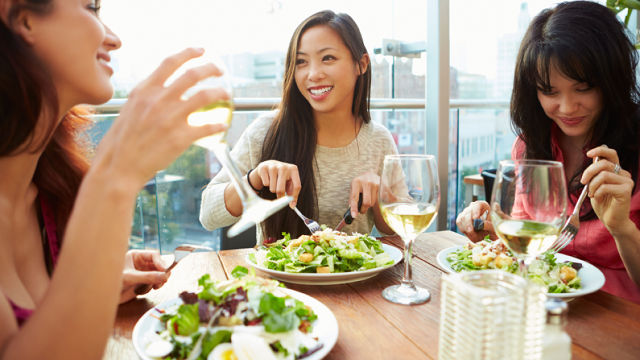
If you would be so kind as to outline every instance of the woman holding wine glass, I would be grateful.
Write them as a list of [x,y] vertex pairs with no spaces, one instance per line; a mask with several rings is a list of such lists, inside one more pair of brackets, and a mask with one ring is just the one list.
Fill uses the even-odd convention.
[[[305,19],[296,29],[291,39],[286,59],[282,101],[276,111],[256,119],[243,133],[231,153],[240,171],[246,174],[250,186],[263,197],[270,198],[292,195],[294,199],[290,206],[297,206],[303,214],[329,226],[337,225],[349,204],[354,219],[358,212],[358,197],[362,194],[362,205],[359,210],[364,216],[358,217],[345,231],[369,233],[374,225],[383,233],[392,233],[382,218],[377,204],[379,181],[384,155],[398,153],[389,131],[370,120],[369,99],[371,72],[368,55],[358,27],[350,16],[329,11],[321,11]],[[233,224],[244,209],[226,171],[221,171],[203,191],[200,215],[200,222],[209,230]],[[308,233],[308,229],[291,209],[284,209],[265,221],[257,233],[258,238],[279,238],[287,231],[293,237]]]
[[146,252],[127,251],[133,212],[137,193],[155,172],[165,167],[194,141],[225,129],[222,125],[192,127],[187,124],[187,115],[209,103],[229,98],[228,94],[217,89],[203,91],[187,100],[180,98],[186,89],[208,77],[220,75],[220,71],[213,65],[200,67],[165,87],[166,79],[183,63],[202,54],[200,49],[187,49],[166,59],[148,78],[134,89],[120,115],[100,144],[90,166],[86,156],[88,150],[78,138],[81,129],[88,121],[76,104],[101,104],[112,97],[110,52],[120,47],[120,40],[98,17],[99,1],[79,0],[0,0],[0,165],[0,359],[97,359],[101,357],[113,324],[118,303],[134,296],[133,289],[142,282],[160,286],[167,280],[166,267],[157,255]]
[[[623,25],[608,8],[593,2],[575,1],[544,10],[533,19],[523,39],[517,59],[511,103],[511,119],[518,136],[512,150],[512,159],[532,159],[555,160],[564,164],[569,204],[567,212],[571,211],[583,187],[588,186],[589,202],[585,201],[580,212],[580,230],[575,238],[562,252],[587,261],[599,268],[607,278],[603,291],[640,303],[640,192],[637,187],[640,149],[640,137],[638,105],[640,94],[636,81],[637,53]],[[457,227],[473,241],[478,241],[486,235],[496,238],[495,225],[486,220],[484,230],[473,231],[473,219],[485,218],[490,206],[485,202],[475,202],[465,209],[457,218]]]

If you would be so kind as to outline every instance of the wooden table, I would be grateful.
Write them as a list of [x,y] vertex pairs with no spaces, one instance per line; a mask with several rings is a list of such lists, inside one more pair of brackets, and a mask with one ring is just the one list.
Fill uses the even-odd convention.
[[[467,241],[460,235],[449,231],[421,234],[414,246],[413,277],[417,284],[430,290],[433,298],[423,305],[406,306],[390,303],[381,297],[381,292],[386,286],[397,283],[401,280],[403,265],[399,264],[371,279],[350,284],[326,286],[315,286],[287,284],[291,288],[313,296],[331,309],[339,322],[339,335],[337,343],[326,359],[437,359],[440,309],[440,279],[443,272],[436,263],[436,255],[440,250]],[[569,303],[569,321],[567,329],[572,339],[573,359],[640,359],[640,305],[621,299],[600,291],[574,300]],[[163,288],[152,292],[143,297],[120,306],[112,335],[105,353],[105,359],[137,359],[131,340],[131,333],[136,322],[143,313],[160,302],[176,297],[182,290],[195,289],[197,280],[203,273],[208,272],[216,279],[226,279],[236,265],[245,265],[244,258],[249,249],[192,254],[183,260],[172,272],[171,278]],[[403,243],[395,237],[387,241],[401,247]]]

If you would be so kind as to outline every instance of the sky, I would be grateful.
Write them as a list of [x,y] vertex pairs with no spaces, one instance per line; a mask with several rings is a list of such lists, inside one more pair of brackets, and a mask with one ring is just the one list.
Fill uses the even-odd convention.
[[[274,51],[285,52],[294,29],[303,19],[317,11],[327,9],[350,14],[359,26],[369,52],[373,55],[373,49],[381,47],[383,39],[395,39],[408,42],[425,41],[427,37],[427,0],[390,0],[382,1],[360,0],[325,0],[321,2],[304,0],[106,0],[102,2],[101,18],[122,39],[123,47],[112,54],[117,71],[113,81],[118,85],[138,82],[148,75],[160,62],[163,58],[187,46],[202,46],[212,54],[255,53]],[[495,78],[497,40],[502,34],[517,33],[521,0],[450,0],[450,64],[463,72],[486,75],[489,79]],[[528,11],[531,18],[542,9],[554,5],[558,1],[540,0],[527,0]]]

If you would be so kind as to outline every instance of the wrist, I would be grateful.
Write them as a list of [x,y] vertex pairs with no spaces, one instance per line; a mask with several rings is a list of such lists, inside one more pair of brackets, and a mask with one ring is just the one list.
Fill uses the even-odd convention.
[[99,165],[95,166],[91,166],[84,178],[81,188],[91,187],[92,188],[96,188],[106,196],[110,198],[119,199],[135,199],[140,189],[137,183],[128,180],[128,177],[116,175]]
[[639,231],[635,223],[631,219],[628,219],[618,226],[608,228],[609,231],[614,238],[625,237],[631,236]]
[[247,174],[247,181],[249,185],[255,192],[259,192],[264,186],[263,186],[261,181],[259,181],[259,185],[257,186],[253,183],[251,179],[252,179],[251,174],[255,169],[250,169]]

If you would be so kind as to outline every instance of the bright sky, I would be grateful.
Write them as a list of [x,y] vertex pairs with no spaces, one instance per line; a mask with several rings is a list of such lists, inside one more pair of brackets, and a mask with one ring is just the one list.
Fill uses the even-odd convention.
[[[122,48],[113,54],[117,69],[114,79],[115,84],[127,84],[141,80],[168,55],[190,45],[203,46],[207,51],[221,54],[238,53],[258,53],[272,51],[285,52],[293,30],[306,17],[319,10],[329,9],[350,14],[359,25],[369,52],[373,54],[373,48],[380,47],[383,38],[393,38],[409,42],[426,40],[426,32],[427,0],[389,0],[385,1],[357,0],[325,0],[318,2],[299,0],[120,0],[103,0],[101,15],[105,23],[120,36],[123,42]],[[463,71],[484,75],[490,78],[495,78],[497,39],[503,34],[516,33],[521,0],[450,0],[450,13],[451,65]],[[558,1],[540,0],[527,0],[530,18],[542,9],[554,5]]]

